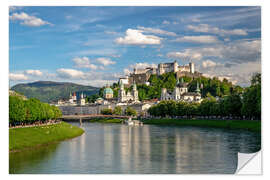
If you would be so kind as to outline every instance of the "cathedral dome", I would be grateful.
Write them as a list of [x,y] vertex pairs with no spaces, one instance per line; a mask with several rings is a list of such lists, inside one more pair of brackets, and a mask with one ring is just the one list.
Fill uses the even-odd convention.
[[104,89],[103,93],[106,94],[113,94],[113,90],[110,88],[108,87]]

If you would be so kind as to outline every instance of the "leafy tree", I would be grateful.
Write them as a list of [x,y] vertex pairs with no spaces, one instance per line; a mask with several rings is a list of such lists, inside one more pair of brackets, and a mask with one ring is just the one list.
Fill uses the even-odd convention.
[[136,110],[128,106],[125,110],[125,114],[129,116],[137,116],[137,114]]
[[114,109],[113,114],[118,115],[122,115],[122,108],[120,106],[116,106]]
[[242,104],[240,96],[238,94],[234,94],[232,95],[226,96],[224,99],[224,113],[227,115],[237,116],[241,116],[241,112]]
[[15,96],[9,96],[9,122],[12,124],[16,124],[14,123],[20,122],[20,123],[25,121],[26,115],[26,109],[24,105],[24,101],[20,98]]
[[108,115],[112,115],[113,113],[112,109],[108,108],[103,109],[101,110],[101,114]]

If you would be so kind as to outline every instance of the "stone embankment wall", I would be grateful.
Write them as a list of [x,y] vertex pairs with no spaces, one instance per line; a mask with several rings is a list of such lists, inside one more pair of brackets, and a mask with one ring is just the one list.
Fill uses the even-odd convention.
[[[58,106],[60,110],[61,110],[63,115],[71,115],[88,114],[100,114],[101,110],[107,108],[115,109],[116,104],[111,104],[109,105],[95,105],[77,106]],[[136,110],[138,114],[142,112],[142,111],[146,111],[145,106],[145,104],[134,104],[130,105],[120,105],[120,108],[121,106],[123,113],[128,106],[131,107]],[[148,108],[150,106],[149,104]]]

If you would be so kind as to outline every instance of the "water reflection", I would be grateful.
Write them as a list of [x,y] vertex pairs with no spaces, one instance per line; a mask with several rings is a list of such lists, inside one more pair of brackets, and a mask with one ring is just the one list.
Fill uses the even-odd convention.
[[[10,156],[10,173],[141,173],[231,173],[235,172],[237,165],[237,152],[248,153],[257,152],[260,148],[260,134],[245,131],[208,128],[180,127],[165,127],[149,125],[134,127],[118,124],[83,123],[85,134],[77,138],[63,142],[53,148],[42,149],[43,153],[38,153],[27,156],[22,153]],[[24,158],[15,158],[19,156]],[[74,124],[79,126],[81,124]]]

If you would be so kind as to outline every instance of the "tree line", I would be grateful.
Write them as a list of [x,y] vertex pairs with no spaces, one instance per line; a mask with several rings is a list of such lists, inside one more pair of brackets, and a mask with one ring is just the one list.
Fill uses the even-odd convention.
[[32,98],[25,100],[24,101],[21,97],[15,96],[9,96],[9,124],[12,126],[16,125],[31,124],[38,122],[44,123],[48,120],[54,120],[59,118],[63,115],[62,114],[61,110],[57,107],[53,105],[48,105],[50,104],[40,102],[38,99]]
[[101,110],[101,114],[108,115],[124,115],[122,114],[129,116],[137,116],[137,114],[136,110],[131,107],[128,106],[123,112],[122,108],[120,106],[116,106],[114,109],[108,108],[103,109]]
[[229,95],[226,95],[219,99],[215,98],[209,93],[206,96],[201,103],[195,103],[168,101],[162,101],[158,104],[151,107],[148,112],[151,116],[160,117],[165,117],[167,116],[172,117],[183,116],[188,117],[199,116],[206,117],[204,116],[225,117],[229,117],[249,119],[256,119],[261,120],[261,75],[262,74],[258,73],[252,76],[251,82],[251,86],[244,89],[243,93],[239,93],[238,91],[231,91]]

